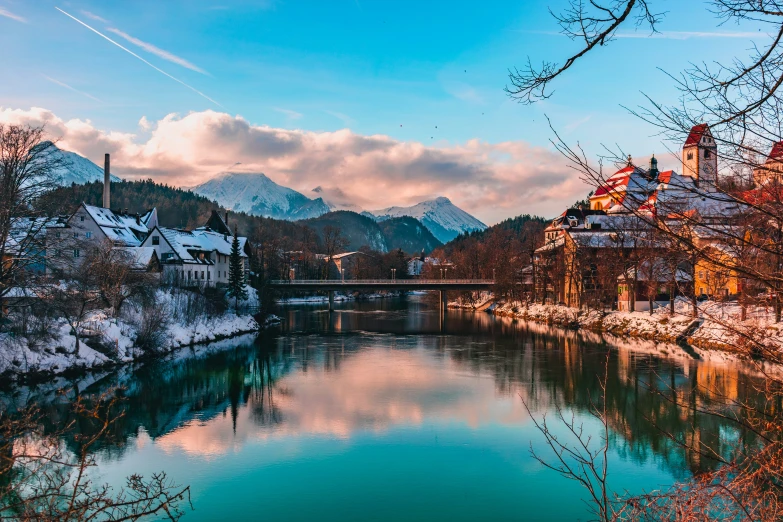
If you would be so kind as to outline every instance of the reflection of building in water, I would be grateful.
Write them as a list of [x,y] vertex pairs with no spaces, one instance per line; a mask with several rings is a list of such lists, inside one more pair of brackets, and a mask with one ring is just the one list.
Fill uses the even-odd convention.
[[[224,452],[251,439],[317,434],[346,439],[361,430],[385,431],[397,426],[417,426],[429,420],[465,423],[473,427],[491,423],[520,427],[530,424],[519,397],[523,397],[536,416],[552,411],[556,404],[582,418],[601,396],[601,383],[606,375],[607,418],[612,432],[611,445],[625,456],[637,462],[654,461],[671,470],[707,470],[717,465],[693,452],[687,453],[669,437],[706,446],[721,454],[729,453],[734,425],[719,418],[699,414],[694,410],[705,407],[711,398],[722,397],[745,401],[763,400],[751,387],[753,380],[741,374],[738,367],[661,356],[662,345],[628,342],[629,349],[612,349],[594,334],[553,329],[511,320],[483,322],[486,317],[449,315],[451,334],[419,335],[403,329],[416,323],[401,315],[402,332],[360,332],[351,324],[350,333],[330,335],[302,335],[304,325],[324,331],[329,313],[290,314],[288,328],[297,333],[263,337],[257,345],[235,346],[195,359],[156,364],[139,372],[128,389],[128,411],[120,427],[130,437],[142,425],[159,444],[189,452]],[[338,332],[361,313],[332,313]]]

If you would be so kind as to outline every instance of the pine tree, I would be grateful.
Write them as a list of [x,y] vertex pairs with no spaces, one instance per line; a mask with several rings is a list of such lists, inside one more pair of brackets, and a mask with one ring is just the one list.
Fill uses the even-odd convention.
[[248,300],[248,294],[246,289],[244,277],[243,262],[241,257],[239,240],[238,239],[236,225],[234,228],[234,234],[231,251],[229,258],[229,280],[227,294],[230,298],[235,298],[235,309],[238,309],[238,304],[239,300]]

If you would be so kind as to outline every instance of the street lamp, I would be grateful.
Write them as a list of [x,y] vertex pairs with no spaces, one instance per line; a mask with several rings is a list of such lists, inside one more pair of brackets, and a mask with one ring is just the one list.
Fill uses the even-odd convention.
[[444,270],[444,279],[447,279],[447,273],[448,269],[446,267]]
[[290,270],[290,279],[293,281],[295,278],[295,270],[296,269],[292,268]]
[[344,284],[345,277],[345,268],[341,269],[341,280]]
[[440,270],[441,279],[443,280],[444,279],[444,275],[442,267]]
[[392,275],[392,281],[395,281],[396,279],[396,269],[394,268],[391,269]]

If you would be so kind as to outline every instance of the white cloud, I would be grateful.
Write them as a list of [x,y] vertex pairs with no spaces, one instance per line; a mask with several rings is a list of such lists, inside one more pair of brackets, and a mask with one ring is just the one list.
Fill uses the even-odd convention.
[[142,116],[139,121],[138,124],[140,128],[144,131],[149,131],[152,127],[153,126],[151,122],[145,117],[147,116]]
[[283,114],[289,118],[293,120],[301,119],[303,116],[303,114],[293,110],[276,107],[272,109]]
[[85,16],[95,21],[96,21],[107,24],[109,23],[109,21],[98,15],[86,10],[81,10],[81,13]]
[[342,121],[344,125],[349,126],[353,125],[355,122],[355,120],[349,116],[343,113],[337,111],[327,110],[322,111]]
[[528,213],[552,216],[587,193],[588,189],[554,151],[519,141],[511,141],[492,144],[477,140],[441,147],[427,146],[421,143],[400,141],[385,135],[360,135],[345,129],[334,132],[318,132],[284,129],[252,124],[240,117],[213,111],[193,112],[184,116],[170,114],[155,123],[141,119],[138,125],[150,127],[142,136],[98,129],[88,120],[64,120],[45,109],[16,110],[0,108],[0,122],[46,125],[47,130],[64,148],[78,152],[93,160],[101,160],[106,152],[112,153],[115,172],[125,178],[149,178],[178,186],[192,186],[203,182],[230,164],[241,162],[243,170],[263,172],[277,182],[309,195],[314,187],[320,186],[328,194],[340,189],[348,199],[368,209],[416,203],[425,197],[447,196],[456,204],[490,224],[511,216]]
[[0,16],[8,18],[14,20],[18,22],[27,23],[27,20],[23,17],[15,14],[11,12],[4,8],[0,7]]
[[116,28],[106,28],[107,31],[119,36],[127,41],[160,58],[188,69],[204,74],[208,74],[206,71],[187,60],[147,42],[143,41],[128,34]]

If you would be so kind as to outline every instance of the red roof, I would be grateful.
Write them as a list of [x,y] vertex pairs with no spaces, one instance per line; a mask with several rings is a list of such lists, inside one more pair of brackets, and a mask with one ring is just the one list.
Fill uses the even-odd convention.
[[709,129],[707,123],[704,123],[693,126],[687,138],[685,143],[685,147],[698,145],[705,132]]
[[663,183],[670,183],[671,177],[673,173],[673,170],[668,170],[670,171],[659,172],[658,177],[658,182]]
[[783,158],[783,141],[780,141],[774,144],[768,157],[768,160],[778,160]]

